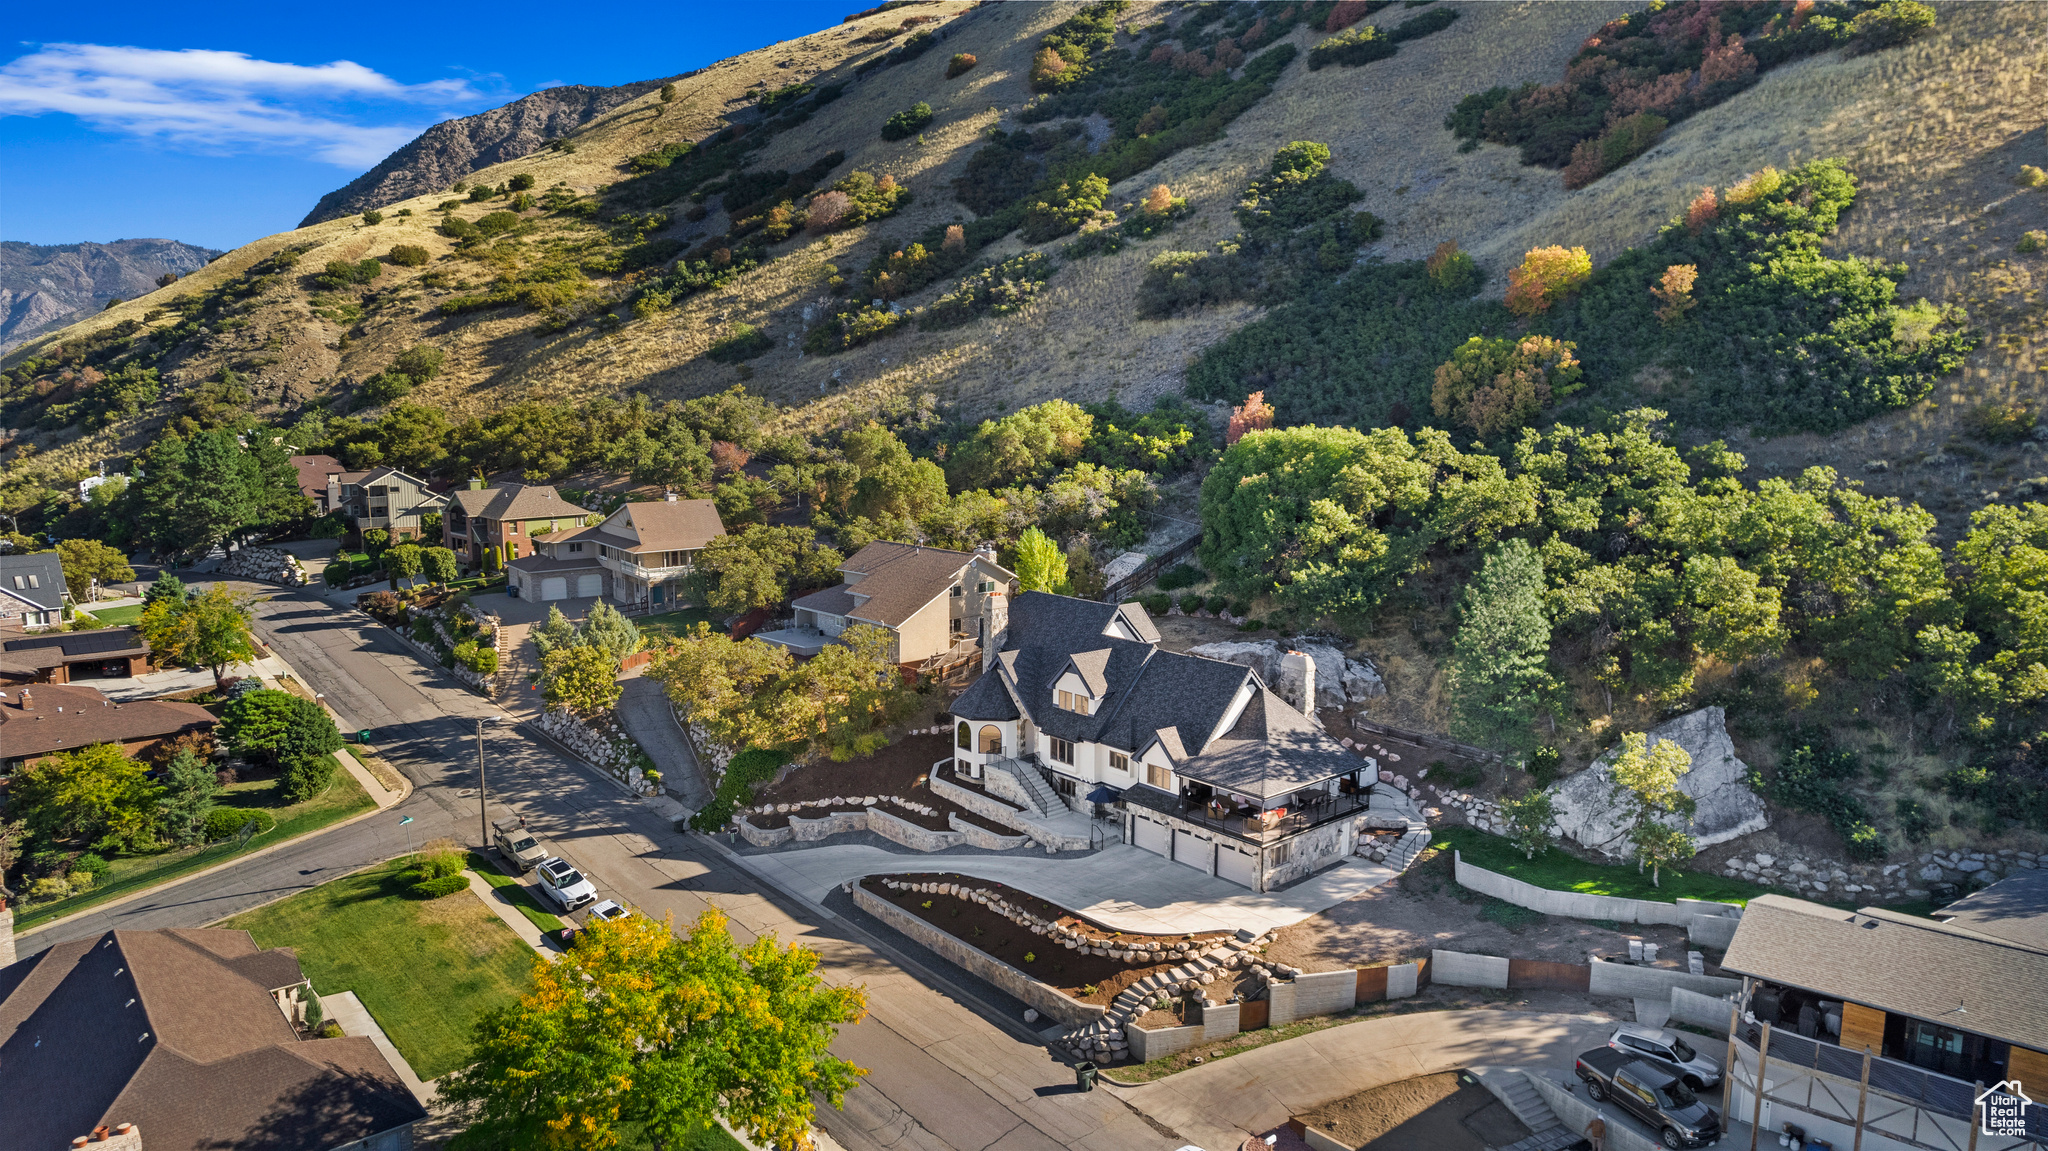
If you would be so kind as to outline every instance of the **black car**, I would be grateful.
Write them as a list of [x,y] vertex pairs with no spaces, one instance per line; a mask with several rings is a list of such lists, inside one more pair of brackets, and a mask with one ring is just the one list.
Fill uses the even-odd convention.
[[1587,1094],[1597,1102],[1610,1102],[1656,1129],[1665,1148],[1699,1148],[1715,1141],[1721,1135],[1720,1117],[1689,1088],[1678,1074],[1603,1046],[1580,1055],[1574,1073],[1587,1084]]

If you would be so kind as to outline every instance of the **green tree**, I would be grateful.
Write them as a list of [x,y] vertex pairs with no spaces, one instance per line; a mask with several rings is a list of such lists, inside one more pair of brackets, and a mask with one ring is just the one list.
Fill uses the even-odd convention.
[[931,460],[914,458],[896,434],[872,421],[862,427],[850,430],[842,437],[841,450],[859,474],[846,510],[854,515],[874,519],[899,517],[913,521],[945,505],[948,495],[944,472]]
[[1018,577],[1021,591],[1063,593],[1067,582],[1068,566],[1066,556],[1057,544],[1036,527],[1031,527],[1020,536],[1015,546],[1015,561],[1013,567]]
[[564,709],[583,717],[594,716],[612,709],[623,691],[617,680],[617,663],[606,649],[584,644],[576,644],[551,650],[542,660],[541,686],[543,697],[550,709]]
[[425,562],[422,548],[413,543],[402,543],[388,549],[382,557],[383,565],[391,577],[394,588],[400,578],[407,580],[408,584],[424,570]]
[[1525,540],[1509,539],[1488,556],[1473,582],[1465,590],[1459,627],[1453,642],[1448,688],[1452,703],[1452,731],[1458,738],[1493,747],[1525,751],[1536,744],[1532,724],[1539,714],[1552,711],[1560,685],[1546,668],[1552,631],[1544,609],[1545,584],[1541,557]]
[[638,628],[606,600],[599,599],[592,606],[577,634],[579,643],[602,650],[610,656],[615,671],[621,662],[644,646],[644,641]]
[[146,607],[138,623],[158,662],[209,668],[217,684],[223,681],[228,666],[255,661],[256,656],[250,624],[251,612],[248,603],[234,595],[225,585],[217,583],[180,604],[166,598]]
[[701,622],[683,636],[660,650],[643,674],[660,683],[686,722],[703,728],[711,740],[729,747],[775,747],[808,738],[809,731],[790,732],[776,727],[772,717],[759,710],[772,694],[768,691],[792,670],[793,656],[787,648],[758,642],[739,642]]
[[541,625],[532,629],[530,636],[536,647],[538,654],[544,658],[557,648],[573,646],[578,642],[576,627],[563,615],[558,606],[550,604],[546,618]]
[[158,552],[176,554],[186,551],[194,542],[185,529],[185,505],[191,493],[185,476],[190,454],[187,442],[175,434],[165,434],[141,453],[136,462],[140,477],[128,488],[129,505],[134,508],[139,536]]
[[1550,848],[1554,841],[1551,829],[1556,820],[1554,794],[1548,789],[1539,789],[1518,798],[1503,798],[1500,802],[1500,811],[1509,829],[1506,838],[1530,860]]
[[365,551],[374,559],[380,557],[391,545],[391,535],[387,529],[371,528],[362,532],[362,541]]
[[188,747],[178,751],[163,770],[164,792],[157,802],[162,827],[167,838],[178,845],[189,845],[203,838],[208,814],[214,809],[216,797],[221,789],[216,771]]
[[1076,462],[1088,444],[1094,425],[1093,415],[1067,400],[1055,400],[1027,407],[996,420],[984,421],[967,440],[957,445],[947,459],[947,473],[956,489],[996,488],[1041,479]]
[[183,478],[185,489],[182,499],[180,534],[192,550],[205,551],[228,541],[236,532],[259,521],[261,503],[252,461],[231,430],[220,429],[198,433],[189,443]]
[[865,1013],[864,993],[858,988],[828,986],[818,975],[816,953],[764,934],[742,949],[730,936],[723,913],[707,910],[680,938],[664,923],[637,915],[591,925],[559,963],[535,963],[533,990],[515,1005],[490,1011],[476,1025],[472,1065],[443,1079],[439,1094],[456,1108],[478,1145],[520,1151],[561,1147],[571,1131],[578,1146],[601,1148],[619,1143],[621,1123],[643,1124],[645,1137],[658,1146],[685,1147],[721,1118],[762,1146],[805,1147],[818,1096],[836,1108],[863,1070],[829,1053],[838,1026],[858,1023]]
[[176,604],[183,604],[187,597],[187,590],[184,582],[166,569],[145,590],[143,598],[146,606],[152,606],[161,600],[169,600]]
[[895,660],[896,636],[884,628],[860,623],[846,629],[838,640],[797,669],[786,690],[805,701],[810,708],[785,708],[783,715],[790,720],[806,710],[814,711],[817,733],[832,760],[841,762],[875,752],[888,743],[886,726],[915,708],[919,696],[904,685],[902,672]]
[[147,779],[147,765],[125,755],[118,744],[101,743],[33,762],[15,772],[9,788],[9,805],[39,837],[54,840],[84,840],[97,847],[136,847],[151,844],[159,788]]
[[286,799],[293,803],[301,803],[316,797],[326,790],[333,778],[338,766],[333,756],[324,754],[294,759],[285,766],[280,785]]
[[1680,779],[1691,769],[1691,757],[1678,743],[1667,739],[1648,746],[1645,733],[1624,733],[1622,747],[1609,768],[1611,784],[1610,800],[1623,806],[1640,869],[1645,862],[1653,867],[1653,886],[1658,885],[1656,868],[1676,858],[1689,858],[1691,841],[1674,827],[1671,820],[1689,821],[1696,808],[1696,800],[1681,789]]
[[755,525],[712,540],[696,558],[703,602],[718,610],[735,614],[782,601],[796,590],[829,585],[837,580],[837,568],[845,559],[836,549],[817,546],[814,529],[794,526]]
[[288,766],[305,759],[325,756],[342,746],[338,728],[321,704],[277,689],[262,689],[239,696],[225,707],[219,733],[223,741],[242,753],[260,753],[279,766]]
[[54,547],[60,557],[67,588],[73,600],[81,604],[89,603],[94,585],[102,587],[135,579],[135,573],[125,556],[115,549],[97,540],[73,539],[58,542]]
[[457,557],[452,549],[444,547],[431,547],[421,550],[425,573],[431,581],[445,586],[456,578],[459,572]]

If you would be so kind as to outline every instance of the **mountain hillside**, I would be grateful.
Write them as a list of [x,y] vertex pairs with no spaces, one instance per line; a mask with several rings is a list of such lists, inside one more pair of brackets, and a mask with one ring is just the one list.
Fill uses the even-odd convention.
[[0,242],[0,351],[8,350],[42,332],[57,329],[100,311],[111,298],[132,299],[158,290],[157,280],[167,274],[181,276],[200,269],[221,252],[164,239],[131,239],[102,244],[33,245],[21,242]]
[[[1453,240],[1476,262],[1478,299],[1497,302],[1524,250],[1547,245],[1585,246],[1598,267],[1649,241],[1707,185],[1727,190],[1758,169],[1838,158],[1855,179],[1855,203],[1824,242],[1828,254],[1904,262],[1900,295],[1975,331],[1964,368],[1896,390],[1884,413],[1821,432],[1750,438],[1753,419],[1689,420],[1690,437],[1725,436],[1764,475],[1828,463],[1887,494],[1917,495],[1951,525],[1989,491],[2047,469],[2028,442],[1943,451],[1984,400],[2041,400],[2043,257],[2014,252],[2026,232],[2048,226],[2048,192],[2018,182],[2022,167],[2048,165],[2048,47],[2026,6],[1943,4],[1931,35],[1884,51],[1819,50],[1731,80],[1727,98],[1674,121],[1632,160],[1581,188],[1500,143],[1463,144],[1444,123],[1465,96],[1556,80],[1606,22],[1641,7],[1626,0],[1425,5],[980,5],[941,0],[901,6],[736,57],[594,112],[511,108],[442,126],[328,200],[310,218],[381,203],[382,222],[340,216],[251,243],[173,286],[36,340],[8,356],[10,426],[32,426],[39,467],[68,467],[140,447],[166,419],[238,405],[284,424],[311,402],[373,416],[397,389],[375,387],[401,352],[425,342],[446,353],[440,373],[416,382],[409,399],[462,419],[524,400],[569,401],[639,392],[659,401],[745,386],[781,404],[789,428],[829,426],[895,398],[929,393],[970,419],[1055,396],[1139,405],[1187,386],[1191,366],[1282,298],[1309,300],[1344,269],[1419,260]],[[1182,306],[1158,306],[1162,252],[1233,256],[1246,189],[1297,139],[1328,145],[1327,174],[1359,192],[1316,249],[1254,266],[1260,284]],[[117,407],[88,435],[20,390],[69,361],[95,357],[104,372],[131,361],[159,372],[161,390]],[[1685,407],[1683,363],[1599,381],[1598,404]],[[1344,369],[1347,420],[1430,419],[1367,369]],[[1286,375],[1245,365],[1204,369],[1201,397],[1235,400]],[[1327,64],[1337,10],[1371,12],[1345,34],[1366,62]],[[1112,175],[1106,195],[1056,187],[1056,174]],[[1041,66],[1054,46],[1080,59],[1072,88]],[[468,171],[465,166],[544,141],[536,152]],[[625,89],[575,96],[594,111]],[[347,270],[383,261],[362,283]],[[1140,206],[1165,184],[1157,215]],[[1427,28],[1393,31],[1434,11]]]
[[392,205],[408,198],[441,190],[482,168],[525,157],[551,141],[640,96],[659,89],[666,81],[659,79],[612,87],[566,85],[542,90],[490,111],[437,124],[350,183],[324,196],[302,222],[303,227]]

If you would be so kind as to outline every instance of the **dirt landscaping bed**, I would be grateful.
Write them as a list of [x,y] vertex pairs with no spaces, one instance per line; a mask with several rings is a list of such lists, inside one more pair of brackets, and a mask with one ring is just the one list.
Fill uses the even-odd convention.
[[1214,932],[1172,936],[1140,935],[1113,931],[1047,901],[993,881],[945,873],[908,873],[866,877],[860,882],[865,889],[944,932],[1087,1004],[1108,1005],[1121,991],[1151,973],[1175,967],[1187,960],[1126,960],[1067,948],[1050,934],[1040,935],[989,906],[953,895],[891,889],[889,882],[909,885],[956,884],[971,890],[987,891],[1025,913],[1064,928],[1083,932],[1092,938],[1119,945],[1116,950],[1142,949],[1153,943],[1162,947],[1207,946],[1227,937],[1228,933]]
[[766,830],[787,827],[791,814],[808,819],[823,818],[833,813],[866,811],[868,797],[896,796],[927,808],[936,814],[926,814],[884,801],[876,805],[889,814],[927,830],[950,831],[949,814],[957,814],[965,821],[1005,837],[1022,834],[1017,830],[976,815],[932,793],[926,780],[933,763],[951,756],[951,740],[945,735],[920,734],[905,737],[870,755],[842,763],[824,761],[795,768],[773,784],[759,791],[751,806],[808,805],[789,812],[757,812],[747,815],[749,824]]
[[1335,1138],[1342,1146],[1368,1151],[1483,1151],[1490,1147],[1504,1147],[1528,1136],[1528,1130],[1503,1104],[1467,1072],[1452,1070],[1371,1088],[1322,1105],[1299,1117],[1305,1124]]

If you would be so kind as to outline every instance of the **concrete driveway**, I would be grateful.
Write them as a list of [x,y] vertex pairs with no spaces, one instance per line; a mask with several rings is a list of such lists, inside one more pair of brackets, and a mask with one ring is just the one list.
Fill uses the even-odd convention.
[[1258,893],[1126,844],[1117,844],[1082,858],[1052,859],[1033,853],[929,856],[893,852],[870,846],[845,844],[748,856],[748,863],[783,888],[817,902],[834,887],[871,874],[938,871],[959,873],[1004,883],[1046,899],[1116,930],[1172,934],[1200,931],[1248,929],[1255,932],[1294,923],[1396,878],[1392,869],[1354,859],[1280,891]]
[[660,771],[664,788],[678,796],[683,804],[693,812],[701,809],[710,801],[711,793],[706,777],[672,712],[668,698],[661,684],[645,678],[635,668],[621,680],[622,694],[614,712],[620,724],[653,760]]

